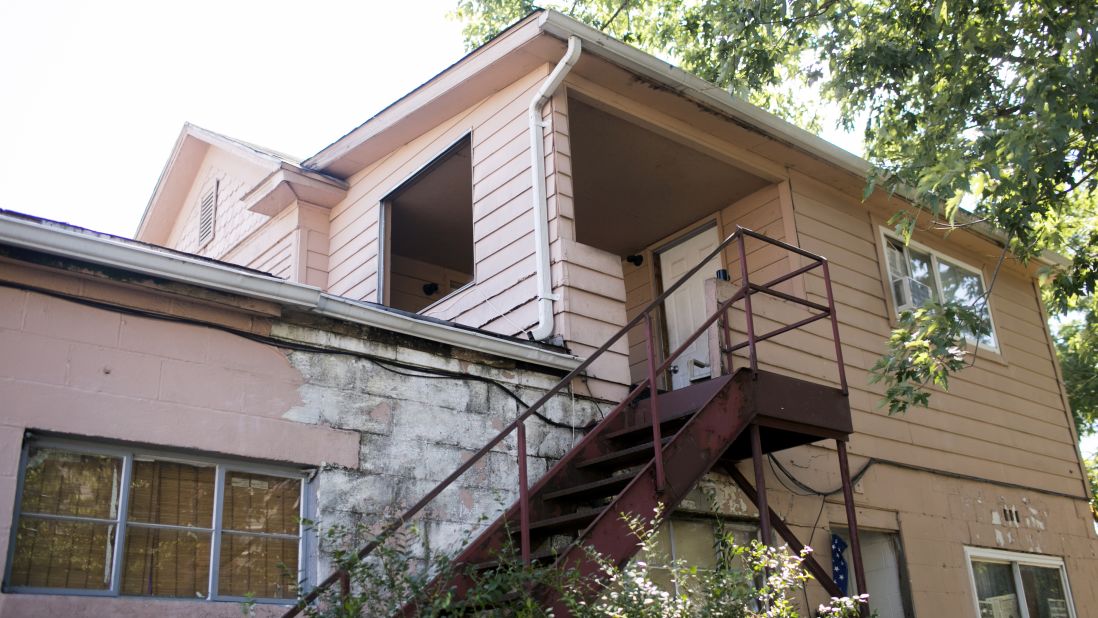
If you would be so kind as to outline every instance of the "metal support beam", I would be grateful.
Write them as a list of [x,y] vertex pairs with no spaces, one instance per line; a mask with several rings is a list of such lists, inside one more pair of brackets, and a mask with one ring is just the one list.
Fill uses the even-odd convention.
[[[844,500],[847,518],[847,523],[851,541],[850,545],[854,568],[857,587],[860,594],[868,594],[863,566],[857,522],[856,511],[853,495],[846,444],[845,440],[836,440]],[[867,603],[862,610],[862,616],[869,616],[869,607]]]
[[752,423],[750,427],[750,436],[753,466],[755,477],[755,486],[757,490],[757,507],[760,513],[760,529],[763,539],[763,543],[767,546],[772,545],[772,534],[769,517],[762,515],[769,512],[765,482],[765,473],[763,465],[760,430],[758,424]]
[[[824,568],[816,559],[814,555],[810,553],[805,560],[804,565],[830,596],[843,596],[841,591],[833,581],[831,572]],[[777,513],[768,507],[767,509],[769,522],[790,548],[799,554],[805,547],[787,525],[780,518]],[[758,507],[758,495],[745,476],[730,462],[725,462],[723,468],[749,500]],[[760,508],[760,519],[762,519],[762,512]]]

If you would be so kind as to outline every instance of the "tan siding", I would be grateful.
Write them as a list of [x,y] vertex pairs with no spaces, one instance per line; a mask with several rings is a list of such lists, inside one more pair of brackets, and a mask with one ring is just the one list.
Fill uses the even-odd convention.
[[[933,392],[930,409],[915,409],[903,417],[890,417],[877,407],[884,386],[869,384],[869,371],[883,350],[890,328],[877,254],[878,230],[862,204],[801,178],[792,185],[800,246],[829,258],[855,419],[855,449],[861,454],[950,470],[999,480],[1040,486],[1068,493],[1081,492],[1074,449],[1053,369],[1035,296],[1027,283],[1028,275],[1016,268],[1003,268],[993,291],[991,305],[1001,349],[1000,355],[980,350],[975,364],[951,379],[949,392]],[[836,383],[833,347],[827,322],[820,322],[759,345],[761,367],[826,383]],[[755,297],[757,333],[794,321],[807,314],[801,309],[781,300]],[[916,238],[958,260],[990,271],[996,257],[991,250],[981,254],[924,238]],[[824,301],[822,280],[814,271],[805,282],[811,300]],[[745,338],[743,313],[738,310],[732,320],[740,339]],[[761,250],[748,255],[754,271],[756,255],[775,266],[782,264]],[[773,223],[764,223],[766,229],[776,229]]]

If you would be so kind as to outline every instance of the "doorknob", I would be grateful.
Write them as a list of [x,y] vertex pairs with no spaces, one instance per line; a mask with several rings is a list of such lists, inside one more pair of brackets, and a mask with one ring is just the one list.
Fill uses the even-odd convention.
[[679,372],[679,368],[677,364],[674,364],[670,366],[669,371],[671,374],[676,374]]

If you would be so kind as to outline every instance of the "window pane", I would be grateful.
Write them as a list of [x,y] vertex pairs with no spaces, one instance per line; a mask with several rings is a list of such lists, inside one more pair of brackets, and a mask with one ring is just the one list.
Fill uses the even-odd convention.
[[906,276],[910,276],[910,272],[906,257],[904,255],[904,249],[903,244],[896,240],[889,238],[886,245],[886,256],[889,273],[893,279]]
[[972,565],[975,580],[980,611],[980,618],[1020,618],[1020,613],[1011,565],[1007,564],[973,561]]
[[[940,298],[934,278],[931,263],[930,255],[909,247],[908,252],[910,256],[910,263],[911,275],[914,280],[926,286],[930,289],[930,300],[937,300]],[[912,294],[921,297],[921,294]]]
[[674,539],[674,551],[676,559],[684,561],[686,565],[703,569],[714,569],[717,565],[717,558],[715,548],[717,538],[713,523],[709,521],[703,521],[683,519],[674,519],[671,523],[672,534]]
[[95,590],[110,589],[110,575],[113,551],[111,535],[113,524],[47,520],[25,516],[20,518],[11,568],[10,585],[20,587],[62,588]]
[[25,472],[21,506],[22,512],[114,519],[117,515],[118,496],[122,465],[122,459],[118,457],[78,453],[46,448],[31,448],[29,454]]
[[168,597],[205,598],[208,592],[211,536],[208,532],[186,530],[156,529],[132,525],[127,527],[121,591],[124,595],[146,595]]
[[299,530],[301,480],[240,472],[230,471],[226,473],[224,509],[222,516],[222,527],[226,530],[291,534],[298,534]]
[[1050,568],[1027,565],[1021,565],[1020,569],[1026,603],[1029,611],[1030,618],[1069,618],[1069,611],[1061,575],[1060,568]]
[[[990,334],[990,320],[986,302],[982,302],[984,287],[978,274],[943,260],[938,260],[939,275],[943,288],[943,296],[946,301],[953,301],[968,307],[977,307],[983,320],[986,331]],[[981,344],[994,345],[993,335],[983,335],[980,339]]]
[[211,528],[212,524],[215,471],[214,466],[202,466],[160,461],[134,460],[129,503],[129,521],[184,526]]
[[298,540],[274,538],[265,536],[245,535],[223,533],[221,539],[218,585],[218,594],[225,596],[243,596],[251,594],[258,598],[292,598],[296,596],[298,573]]

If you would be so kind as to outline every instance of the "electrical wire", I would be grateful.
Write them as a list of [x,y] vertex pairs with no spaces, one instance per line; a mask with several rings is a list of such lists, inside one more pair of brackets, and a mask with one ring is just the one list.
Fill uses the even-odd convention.
[[[286,340],[275,337],[254,333],[233,327],[201,320],[116,305],[103,301],[80,297],[36,286],[4,281],[0,281],[0,287],[24,290],[82,305],[133,316],[185,324],[214,329],[263,344],[277,347],[282,349],[307,353],[340,355],[369,360],[382,369],[391,373],[407,377],[469,381],[485,383],[500,390],[525,410],[530,406],[515,392],[502,383],[488,377],[429,367],[425,367],[372,354]],[[550,426],[563,429],[585,431],[587,427],[577,427],[550,418],[535,410],[532,415]]]

